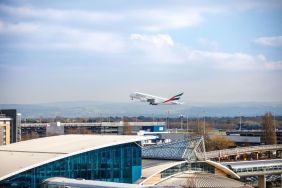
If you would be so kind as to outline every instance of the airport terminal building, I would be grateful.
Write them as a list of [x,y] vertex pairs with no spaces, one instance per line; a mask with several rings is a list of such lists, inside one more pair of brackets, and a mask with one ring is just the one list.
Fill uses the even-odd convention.
[[41,182],[47,178],[52,177],[80,178],[84,179],[128,183],[133,183],[141,177],[142,165],[140,142],[151,138],[140,136],[96,135],[62,135],[25,141],[0,147],[0,187],[38,187]]

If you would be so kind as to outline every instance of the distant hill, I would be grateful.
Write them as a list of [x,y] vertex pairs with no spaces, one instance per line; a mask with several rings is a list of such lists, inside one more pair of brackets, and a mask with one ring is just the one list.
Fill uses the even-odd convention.
[[242,115],[243,116],[259,116],[268,111],[275,113],[275,115],[282,115],[282,103],[241,103],[219,104],[197,104],[173,105],[163,106],[165,105],[152,106],[145,103],[136,102],[120,103],[101,102],[85,101],[80,101],[78,102],[59,102],[55,103],[33,104],[0,104],[0,109],[4,109],[15,108],[21,113],[23,117],[29,118],[44,117],[54,117],[58,116],[67,117],[77,117],[120,116],[139,116],[174,117],[182,115],[192,117],[204,116],[229,117]]

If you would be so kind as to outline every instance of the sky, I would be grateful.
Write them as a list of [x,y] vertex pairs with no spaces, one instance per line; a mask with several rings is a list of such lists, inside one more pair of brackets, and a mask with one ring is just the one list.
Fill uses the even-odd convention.
[[74,0],[60,0],[56,1],[42,0],[1,0],[0,8],[0,103],[25,104],[43,103],[65,101],[95,101],[128,102],[130,93],[137,91],[167,97],[184,92],[182,102],[201,102],[218,103],[241,102],[282,102],[282,1],[252,1],[248,0],[226,1],[216,1],[156,0],[133,1],[127,0],[107,0],[103,1],[89,0],[80,1]]

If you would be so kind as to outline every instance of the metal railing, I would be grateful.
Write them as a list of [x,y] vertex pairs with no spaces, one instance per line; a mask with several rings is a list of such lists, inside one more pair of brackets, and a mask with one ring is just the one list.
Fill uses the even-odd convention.
[[206,153],[206,157],[209,158],[213,158],[227,156],[236,155],[251,152],[261,151],[274,150],[282,150],[282,144],[277,144],[275,145],[266,145],[256,146],[242,147],[234,148],[230,149],[218,150],[207,152]]

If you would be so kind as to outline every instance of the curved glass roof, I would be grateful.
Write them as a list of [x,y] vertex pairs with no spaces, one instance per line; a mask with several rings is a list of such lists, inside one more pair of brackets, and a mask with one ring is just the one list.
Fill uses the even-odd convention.
[[123,135],[62,135],[60,136],[55,136],[42,138],[19,142],[10,145],[0,146],[0,167],[0,180],[4,179],[11,176],[29,169],[60,159],[77,154],[93,150],[110,146],[133,142],[151,139],[156,137],[133,136]]

